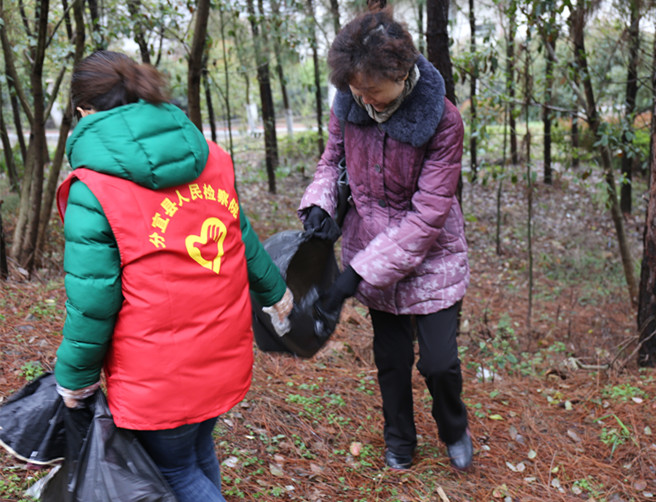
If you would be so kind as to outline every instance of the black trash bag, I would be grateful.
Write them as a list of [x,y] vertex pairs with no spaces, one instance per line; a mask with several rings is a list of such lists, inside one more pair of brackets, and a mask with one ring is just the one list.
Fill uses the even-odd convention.
[[40,500],[46,502],[176,502],[176,498],[158,468],[131,431],[115,427],[104,393],[99,388],[89,400],[87,408],[65,410],[65,423],[67,446],[65,460],[60,469],[44,486]]
[[279,352],[290,353],[305,358],[310,358],[327,342],[328,338],[315,330],[315,320],[312,306],[319,297],[320,292],[326,290],[332,283],[339,272],[332,243],[326,240],[309,237],[301,231],[287,230],[273,235],[263,243],[265,250],[269,253],[294,296],[294,307],[289,316],[291,327],[290,331],[281,337],[277,334],[271,323],[270,316],[262,311],[262,307],[252,294],[253,328],[255,340],[259,349],[266,352]]
[[0,408],[0,445],[6,449],[9,453],[23,461],[37,465],[47,465],[60,462],[65,455],[66,442],[64,427],[65,406],[62,399],[57,392],[54,374],[50,372],[42,375],[29,383],[10,397]]

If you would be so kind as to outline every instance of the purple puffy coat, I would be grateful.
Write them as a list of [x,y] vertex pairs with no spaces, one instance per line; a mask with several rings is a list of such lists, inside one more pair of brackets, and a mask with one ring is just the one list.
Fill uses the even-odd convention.
[[[336,205],[337,163],[345,156],[353,203],[346,216],[342,230],[342,264],[351,266],[362,278],[356,297],[370,308],[396,314],[429,314],[450,307],[464,296],[469,280],[469,269],[463,215],[455,195],[460,175],[464,128],[458,109],[445,98],[444,83],[440,73],[422,55],[417,62],[420,77],[414,89],[391,118],[381,124],[375,123],[353,99],[350,93],[338,92],[332,107],[327,146],[317,166],[313,181],[306,189],[297,212],[303,221],[310,206],[317,205],[333,215]],[[343,139],[340,120],[344,128]]]

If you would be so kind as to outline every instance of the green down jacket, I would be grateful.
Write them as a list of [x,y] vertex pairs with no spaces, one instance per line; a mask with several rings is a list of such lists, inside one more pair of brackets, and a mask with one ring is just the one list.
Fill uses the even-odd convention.
[[[122,304],[120,256],[116,240],[99,202],[84,182],[78,181],[71,186],[64,225],[65,243],[64,261],[67,314],[63,330],[63,340],[58,350],[55,371],[57,381],[62,387],[73,390],[88,386],[98,381],[106,352],[111,341],[116,319]],[[152,189],[176,186],[196,179],[205,166],[208,154],[208,145],[202,134],[180,109],[170,104],[154,105],[142,101],[93,114],[81,119],[67,143],[67,155],[73,169],[83,167],[129,180]],[[278,269],[264,249],[244,213],[240,210],[241,233],[245,248],[250,288],[258,301],[265,306],[273,305],[283,297],[286,285]]]

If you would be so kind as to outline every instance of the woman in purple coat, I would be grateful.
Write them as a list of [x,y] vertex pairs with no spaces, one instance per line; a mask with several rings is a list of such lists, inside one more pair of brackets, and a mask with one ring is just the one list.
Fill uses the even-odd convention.
[[331,112],[328,143],[297,211],[308,234],[336,241],[341,231],[331,215],[336,211],[338,163],[345,156],[352,199],[342,226],[342,263],[346,268],[315,305],[315,311],[327,334],[333,331],[345,299],[354,295],[369,308],[374,332],[374,354],[383,404],[386,465],[396,469],[407,469],[411,465],[416,444],[411,377],[414,360],[414,337],[419,343],[418,368],[433,398],[432,414],[453,466],[463,471],[471,466],[473,452],[465,406],[461,398],[462,380],[456,337],[459,308],[470,278],[463,217],[456,193],[460,176],[464,126],[457,108],[445,98],[444,82],[439,72],[417,51],[406,28],[394,19],[389,9],[362,14],[346,25],[335,38],[328,55],[332,82],[338,90]]

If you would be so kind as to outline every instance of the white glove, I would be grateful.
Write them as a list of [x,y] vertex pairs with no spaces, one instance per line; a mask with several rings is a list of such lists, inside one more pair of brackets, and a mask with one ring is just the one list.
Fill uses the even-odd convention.
[[58,393],[63,399],[65,406],[69,408],[82,408],[84,400],[92,395],[100,387],[100,381],[99,381],[89,386],[75,390],[66,389],[57,384],[56,387]]
[[271,322],[277,334],[281,337],[291,330],[291,326],[289,321],[288,316],[292,310],[294,303],[294,298],[291,290],[287,288],[282,298],[274,305],[267,307],[263,307],[262,311],[266,313],[271,317]]

